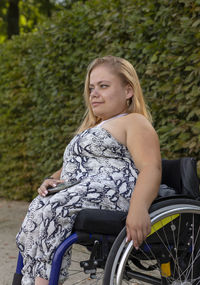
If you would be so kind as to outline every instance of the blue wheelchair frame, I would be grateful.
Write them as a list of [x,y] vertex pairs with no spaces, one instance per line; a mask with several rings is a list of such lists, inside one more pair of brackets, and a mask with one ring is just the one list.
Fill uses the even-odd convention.
[[[60,244],[55,253],[54,256],[52,264],[51,272],[50,276],[49,285],[53,285],[58,284],[59,279],[59,275],[63,257],[67,249],[71,246],[78,241],[78,235],[75,233],[74,233],[71,235],[65,240]],[[23,267],[23,258],[20,252],[19,251],[18,259],[15,276],[15,281],[14,279],[13,284],[21,284],[21,278],[22,276],[21,271]]]
[[[182,158],[177,160],[163,160],[163,170],[162,183],[167,185],[171,187],[175,187],[177,194],[179,194],[192,197],[199,200],[199,180],[197,176],[196,165],[196,161],[192,158]],[[55,253],[53,258],[51,272],[50,276],[49,285],[57,285],[59,280],[59,275],[63,257],[67,249],[71,247],[75,243],[79,243],[81,239],[79,233],[76,232],[76,229],[80,230],[75,225],[75,232],[74,232],[60,244]],[[23,256],[19,252],[16,270],[14,276],[12,285],[21,285],[23,262]],[[117,231],[119,233],[125,223],[126,213],[118,213],[124,221],[118,227]],[[89,234],[92,227],[87,230],[87,238],[90,239],[93,234]],[[119,222],[119,215],[118,218],[115,218],[116,222]],[[102,234],[104,235],[110,233],[109,231]],[[83,226],[89,224],[85,222],[85,225],[83,222]],[[105,223],[105,218],[104,219],[101,223]],[[113,236],[117,236],[116,232]],[[102,210],[94,210],[97,211],[104,211]],[[166,171],[168,173],[166,176]],[[100,229],[102,226],[100,224]],[[108,227],[108,223],[106,226]],[[173,182],[176,181],[176,183]],[[108,218],[109,221],[109,215]]]

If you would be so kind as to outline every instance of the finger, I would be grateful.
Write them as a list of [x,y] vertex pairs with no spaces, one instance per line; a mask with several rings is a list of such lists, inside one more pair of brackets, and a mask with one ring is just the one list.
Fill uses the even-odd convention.
[[44,191],[40,188],[42,187],[38,188],[38,192],[40,196],[46,196],[47,192],[48,194],[47,190],[45,191]]
[[62,183],[66,181],[62,179],[61,179],[57,180],[56,181],[60,183]]
[[145,240],[147,237],[151,232],[151,222],[149,221],[145,226],[143,230],[143,234]]
[[144,239],[143,229],[137,229],[136,231],[135,229],[134,238],[134,245],[137,250],[139,247],[142,243]]
[[126,242],[132,241],[131,240],[131,236],[128,228],[126,228],[127,235],[126,238]]
[[56,187],[56,185],[59,184],[55,182],[57,181],[50,180],[43,182],[41,186],[39,187],[44,191],[48,189],[46,188],[52,187]]
[[126,228],[127,236],[126,241],[128,242],[132,240],[131,233],[131,229],[128,223],[126,223]]
[[138,230],[137,233],[137,243],[138,247],[141,245],[144,239],[144,235],[142,230]]
[[148,226],[144,231],[143,233],[144,235],[144,239],[146,239],[148,235],[149,235],[151,231],[151,227]]
[[56,180],[52,179],[47,179],[49,180],[44,180],[42,184],[43,185],[49,185],[56,184]]
[[60,183],[61,183],[65,180],[51,179],[48,179],[44,180],[44,181],[38,189],[39,196],[40,195],[44,197],[48,194],[48,188],[55,187]]
[[137,237],[133,237],[133,244],[136,250],[140,249],[139,248],[139,243]]
[[151,224],[150,222],[147,228],[147,234],[148,236],[151,232]]
[[140,231],[137,232],[138,240],[138,241],[139,247],[147,237],[149,235],[150,231],[149,229],[152,229],[148,226],[146,227]]
[[[47,187],[48,189],[49,185],[48,184],[44,184],[44,183],[39,187],[38,191],[39,189],[38,193],[42,196],[46,196],[48,192]],[[55,187],[56,185],[55,183],[55,186],[50,186],[51,187]]]
[[41,194],[45,194],[45,196],[48,192],[47,187],[43,185],[42,186],[41,184],[40,189]]
[[46,189],[49,185],[50,186],[54,187],[61,183],[65,182],[65,180],[61,179],[49,179],[47,180],[46,180],[41,184],[44,185],[46,186]]
[[131,240],[133,240],[133,244],[136,249],[140,248],[139,247],[138,242],[137,231],[136,230],[132,230],[131,233]]

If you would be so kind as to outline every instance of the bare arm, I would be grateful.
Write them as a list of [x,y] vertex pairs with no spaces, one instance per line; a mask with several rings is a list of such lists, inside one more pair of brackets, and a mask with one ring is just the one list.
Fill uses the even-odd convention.
[[61,174],[62,168],[61,169],[52,174],[49,179],[45,179],[38,189],[38,191],[39,195],[44,196],[42,197],[46,196],[48,192],[47,189],[49,186],[54,187],[58,184],[64,181],[59,179]]
[[137,114],[133,114],[128,125],[127,130],[127,146],[132,156],[139,173],[136,185],[130,201],[130,205],[128,214],[126,222],[127,230],[127,240],[133,240],[135,248],[138,248],[141,243],[150,232],[150,218],[148,212],[148,210],[152,202],[157,196],[161,178],[161,162],[159,142],[157,135],[155,131],[149,122],[141,115]]
[[59,181],[62,170],[62,168],[60,169],[51,175],[51,178],[58,179]]

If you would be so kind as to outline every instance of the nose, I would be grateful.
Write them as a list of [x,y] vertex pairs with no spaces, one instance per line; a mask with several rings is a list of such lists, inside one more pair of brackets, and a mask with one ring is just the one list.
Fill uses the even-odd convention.
[[99,95],[97,88],[93,87],[90,92],[90,97],[98,97]]

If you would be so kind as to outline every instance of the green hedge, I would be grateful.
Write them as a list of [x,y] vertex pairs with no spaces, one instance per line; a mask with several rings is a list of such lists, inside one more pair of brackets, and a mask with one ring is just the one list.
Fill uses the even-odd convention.
[[154,118],[154,125],[160,137],[162,157],[173,158],[184,156],[193,156],[200,162],[199,148],[200,144],[200,92],[199,88],[200,78],[200,1],[180,0],[169,1],[165,0],[118,0],[113,1],[101,0],[95,0],[84,3],[78,2],[74,4],[71,10],[63,11],[54,18],[52,22],[45,23],[36,33],[15,37],[10,41],[0,46],[0,146],[0,196],[13,199],[20,199],[31,200],[36,194],[36,189],[44,177],[61,167],[63,151],[80,122],[84,112],[84,105],[82,96],[85,72],[88,64],[94,57],[110,54],[120,56],[130,60],[137,70],[145,96]]

